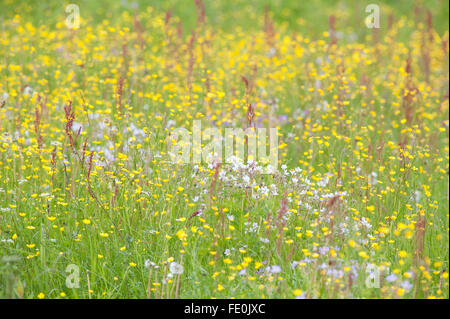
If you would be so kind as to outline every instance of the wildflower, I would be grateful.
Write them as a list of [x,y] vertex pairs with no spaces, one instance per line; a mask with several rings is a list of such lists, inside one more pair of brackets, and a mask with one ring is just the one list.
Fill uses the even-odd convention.
[[282,271],[281,267],[277,265],[272,265],[274,266],[270,266],[266,268],[266,271],[270,272],[274,274],[279,273]]
[[386,281],[390,282],[391,283],[397,280],[398,277],[393,273],[390,274],[390,275],[386,277]]
[[407,291],[411,289],[414,286],[408,281],[407,280],[403,281],[400,285],[401,287]]
[[179,230],[176,234],[176,236],[180,239],[178,240],[185,241],[187,239],[187,235],[185,231],[183,230]]
[[302,290],[298,289],[294,290],[294,296],[298,297],[299,296],[303,293]]
[[182,274],[184,270],[184,267],[180,264],[175,262],[171,262],[169,268],[170,272],[173,274]]
[[368,254],[364,251],[360,251],[362,252],[359,252],[359,256],[365,259],[369,258]]

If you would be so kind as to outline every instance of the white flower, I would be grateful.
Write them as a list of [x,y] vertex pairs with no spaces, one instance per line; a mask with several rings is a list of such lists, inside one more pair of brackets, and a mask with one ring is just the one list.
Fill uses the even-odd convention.
[[272,195],[276,196],[277,194],[278,196],[277,188],[278,187],[274,184],[271,184],[270,187]]
[[184,267],[182,265],[175,262],[171,262],[169,268],[170,272],[173,274],[182,274],[184,270]]
[[73,131],[78,132],[81,127],[82,129],[82,124],[77,122],[73,122],[72,125],[72,127]]
[[32,95],[34,92],[32,88],[28,86],[24,89],[24,94],[27,95]]
[[259,192],[264,195],[268,195],[269,191],[269,188],[265,186],[263,186],[259,188]]
[[414,194],[415,196],[415,201],[418,202],[420,201],[421,197],[421,192],[418,190],[416,190]]

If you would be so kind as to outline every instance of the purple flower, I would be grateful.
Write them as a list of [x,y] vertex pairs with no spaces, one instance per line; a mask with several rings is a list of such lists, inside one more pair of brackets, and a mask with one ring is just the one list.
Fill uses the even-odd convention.
[[264,273],[265,273],[263,268],[258,269],[256,272],[258,275],[264,275]]
[[281,268],[281,267],[277,265],[272,265],[274,266],[270,266],[266,267],[266,271],[274,274],[279,273],[280,273],[282,269]]
[[413,286],[408,280],[403,281],[400,285],[400,286],[406,290],[410,290]]
[[286,122],[288,120],[288,116],[286,115],[281,115],[278,117],[279,121],[284,122]]
[[393,282],[397,280],[397,276],[393,273],[390,274],[390,275],[386,277],[386,281],[391,282]]

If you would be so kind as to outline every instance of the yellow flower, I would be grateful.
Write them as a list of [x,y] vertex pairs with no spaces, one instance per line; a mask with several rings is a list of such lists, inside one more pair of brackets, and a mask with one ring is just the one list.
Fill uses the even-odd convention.
[[360,253],[359,251],[359,256],[365,259],[369,258],[368,254],[366,252],[362,251]]
[[91,223],[92,222],[88,219],[83,219],[83,223],[87,225]]
[[411,231],[407,231],[405,234],[405,236],[407,239],[411,239],[413,236],[413,232]]
[[128,264],[132,267],[136,267],[137,264],[133,262],[131,262]]
[[298,289],[295,289],[297,290],[293,290],[295,291],[293,292],[295,296],[300,296],[302,294],[302,290]]
[[408,253],[407,252],[402,250],[403,251],[401,251],[398,253],[399,257],[403,258],[407,257]]
[[185,241],[187,239],[187,235],[185,231],[183,230],[179,230],[176,234],[176,236],[180,239],[178,240]]
[[229,264],[233,263],[232,262],[232,260],[228,258],[226,258],[225,260],[224,258],[224,263]]
[[45,298],[45,294],[41,292],[36,296],[40,299],[44,299]]

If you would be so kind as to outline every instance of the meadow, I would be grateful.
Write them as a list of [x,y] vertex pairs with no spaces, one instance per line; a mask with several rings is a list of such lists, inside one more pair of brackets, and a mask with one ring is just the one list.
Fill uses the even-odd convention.
[[[308,298],[449,298],[449,5],[447,1],[379,1],[380,28],[367,28],[365,7],[372,1],[193,1],[29,1],[1,0],[0,13],[0,298]],[[194,121],[224,132],[226,128],[277,128],[278,169],[266,175],[260,162],[233,158],[229,164],[218,160],[182,163],[172,161],[169,155],[179,141],[169,135],[178,127],[192,131]],[[79,26],[74,25],[66,6],[73,2],[79,8]]]

